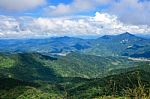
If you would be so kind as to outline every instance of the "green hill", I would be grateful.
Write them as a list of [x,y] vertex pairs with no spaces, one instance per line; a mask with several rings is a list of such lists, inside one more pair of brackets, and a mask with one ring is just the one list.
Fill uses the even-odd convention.
[[0,71],[0,75],[2,75],[8,77],[13,77],[18,79],[27,80],[44,80],[55,81],[55,78],[60,77],[74,77],[93,78],[99,78],[104,76],[108,74],[110,71],[118,69],[125,69],[127,68],[136,66],[138,63],[128,59],[129,58],[123,57],[101,57],[97,56],[80,54],[76,53],[71,53],[66,56],[46,56],[41,54],[35,53],[21,53],[19,54],[12,54],[4,55],[6,54],[1,55],[1,60],[2,58],[0,65],[1,66]]
[[[73,88],[68,90],[68,92],[71,98],[80,99],[85,98],[92,99],[90,98],[102,97],[111,96],[115,98],[119,97],[123,97],[120,99],[124,99],[126,97],[131,98],[131,97],[135,98],[139,97],[138,98],[145,94],[145,97],[150,97],[149,95],[150,91],[149,92],[150,84],[150,76],[149,78],[150,73],[140,70],[134,70],[136,71],[132,71],[123,73],[117,75],[113,75],[106,77],[105,77],[101,79],[92,79],[88,82],[79,86]],[[142,98],[140,99],[144,99],[146,98]]]
[[41,87],[41,84],[30,82],[28,82],[20,80],[9,78],[0,78],[0,99],[29,99],[27,98],[34,99],[57,99],[55,98],[59,99],[63,98],[62,93],[61,95],[57,89],[56,91],[53,87],[53,91],[52,88],[46,88],[49,89],[49,92],[46,92],[46,89],[44,90],[41,89],[44,88],[44,83]]
[[[48,56],[36,53],[25,53],[11,54],[1,53],[0,56],[1,60],[0,65],[0,98],[3,99],[13,99],[11,98],[20,99],[28,98],[35,99],[47,99],[49,98],[54,99],[58,98],[59,99],[65,98],[72,99],[81,99],[86,98],[86,99],[106,97],[110,96],[113,97],[123,97],[121,98],[130,97],[141,97],[144,93],[144,97],[148,97],[150,85],[150,71],[149,73],[150,67],[150,62],[141,62],[130,60],[126,57],[111,57],[113,56],[105,57],[95,56],[91,55],[87,55],[76,53],[71,53],[66,56]],[[138,94],[141,96],[136,96]]]

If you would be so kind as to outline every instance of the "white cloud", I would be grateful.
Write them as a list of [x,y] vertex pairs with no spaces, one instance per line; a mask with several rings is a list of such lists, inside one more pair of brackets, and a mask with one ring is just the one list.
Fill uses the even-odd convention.
[[49,7],[46,7],[45,10],[44,9],[46,15],[53,16],[60,16],[64,15],[64,16],[72,14],[83,13],[90,13],[90,11],[92,11],[101,10],[110,14],[114,14],[118,16],[118,19],[124,23],[130,24],[141,25],[149,25],[150,27],[150,18],[149,20],[150,14],[150,0],[73,0],[73,2],[68,4],[65,4],[61,3],[57,5],[49,5]]
[[107,10],[108,13],[117,15],[119,18],[119,20],[125,23],[129,24],[142,25],[146,25],[146,24],[150,26],[150,18],[149,20],[150,14],[150,1],[148,0],[140,0],[142,1],[138,0],[121,0],[118,2],[113,3],[111,7],[108,9]]
[[80,35],[101,35],[108,34],[106,35],[113,34],[117,34],[122,33],[127,31],[133,33],[139,33],[143,34],[150,33],[150,27],[146,25],[133,25],[125,24],[119,21],[117,17],[118,16],[107,14],[109,13],[104,13],[96,12],[95,16],[94,17],[90,16],[83,16],[69,17],[49,18],[42,18],[22,17],[15,19],[17,18],[12,17],[0,16],[0,37],[3,38],[19,38],[28,37],[30,38],[35,37],[39,37],[58,36],[62,36],[67,35],[71,36]]
[[96,14],[94,18],[95,18],[95,21],[98,21],[104,23],[110,24],[116,21],[117,19],[117,17],[113,15],[111,17],[110,15],[106,13],[102,13],[96,12]]
[[50,6],[45,8],[45,14],[50,16],[54,16],[65,15],[74,13],[85,12],[87,11],[88,12],[91,10],[95,9],[97,6],[102,5],[106,5],[114,0],[73,0],[73,2],[69,4],[65,4],[61,3],[57,5],[50,5]]
[[[128,24],[141,25],[149,25],[150,27],[150,18],[149,20],[150,12],[150,0],[72,0],[72,2],[67,4],[63,3],[60,3],[56,5],[52,5],[52,2],[50,1],[48,6],[44,8],[42,8],[42,10],[43,12],[39,12],[47,16],[53,16],[51,17],[58,16],[63,16],[87,13],[89,14],[91,10],[92,11],[101,10],[112,15],[112,14],[117,15],[119,20],[124,23]],[[37,7],[46,4],[48,0],[0,0],[0,11],[4,10],[5,11],[9,11],[13,12],[15,11],[19,11],[21,12],[25,10],[29,10]],[[27,12],[28,15],[32,16],[32,14]],[[44,11],[43,10],[44,9]]]
[[19,25],[19,24],[16,20],[16,19],[11,17],[1,16],[0,19],[1,17],[0,24],[0,31],[6,31],[8,30],[12,31],[16,31],[18,29]]
[[38,7],[36,6],[40,6],[46,4],[46,0],[0,0],[0,8],[7,11],[22,11],[32,9]]

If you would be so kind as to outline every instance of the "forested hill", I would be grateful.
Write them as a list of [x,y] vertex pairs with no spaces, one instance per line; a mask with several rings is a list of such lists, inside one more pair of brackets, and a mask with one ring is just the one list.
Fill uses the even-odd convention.
[[100,37],[96,39],[84,39],[72,37],[66,37],[68,36],[60,37],[47,38],[39,39],[1,39],[0,42],[0,51],[3,52],[11,53],[26,52],[34,52],[50,54],[50,53],[55,54],[67,54],[71,52],[80,52],[86,54],[92,55],[107,56],[122,56],[139,57],[150,58],[150,51],[149,53],[150,47],[150,39],[146,39],[138,36],[136,36],[127,32],[119,35],[107,35]]
[[105,57],[97,56],[80,54],[78,53],[71,53],[66,56],[48,56],[36,53],[20,53],[16,54],[1,54],[0,57],[0,75],[3,75],[7,77],[13,77],[18,79],[27,80],[55,80],[55,77],[74,77],[93,78],[99,78],[107,75],[112,71],[114,71],[118,69],[126,69],[130,67],[134,67],[138,65],[139,62],[134,61],[129,59],[125,57],[111,57],[113,56]]
[[[92,98],[99,98],[104,97],[108,98],[108,96],[115,97],[129,97],[131,96],[138,97],[137,94],[140,95],[145,94],[144,98],[145,97],[150,97],[148,96],[150,85],[149,87],[150,77],[149,78],[150,62],[141,62],[130,60],[125,57],[104,57],[74,53],[71,53],[66,56],[46,56],[41,54],[35,53],[29,53],[7,54],[1,53],[0,56],[0,99],[6,99],[17,98],[19,99],[33,97],[33,99],[42,98],[46,99],[47,98],[69,98],[73,99]],[[141,90],[143,90],[142,92],[141,94]]]

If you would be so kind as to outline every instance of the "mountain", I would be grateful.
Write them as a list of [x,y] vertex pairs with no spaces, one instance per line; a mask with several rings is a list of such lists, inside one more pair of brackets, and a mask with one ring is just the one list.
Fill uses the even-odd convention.
[[38,39],[6,39],[0,40],[0,51],[3,52],[15,53],[22,52],[35,52],[49,54],[67,54],[71,52],[80,52],[85,54],[103,56],[119,56],[142,57],[148,58],[150,57],[145,57],[145,53],[149,53],[148,52],[150,49],[150,40],[136,36],[127,32],[122,34],[116,35],[107,35],[100,37],[96,39],[84,39],[72,37],[66,37],[68,36],[61,37],[57,37]]
[[126,38],[131,39],[129,38],[133,39],[131,38],[138,38],[134,35],[129,33],[130,32],[126,32],[118,35],[105,35],[101,37],[97,38],[100,39],[114,39],[121,40]]
[[71,51],[76,51],[79,49],[77,48],[76,50],[76,44],[80,44],[79,48],[81,46],[83,50],[83,46],[90,47],[88,43],[84,40],[79,38],[69,37],[65,36],[65,37],[48,38],[42,39],[1,39],[0,42],[0,48],[1,52],[35,52],[46,53],[44,52],[49,53],[59,53]]
[[150,60],[150,40],[136,36],[127,32],[119,35],[107,35],[100,37],[96,39],[85,39],[63,36],[65,37],[57,37],[38,39],[6,39],[0,40],[0,99],[26,99],[30,98],[35,99],[86,99],[115,99],[117,98],[122,99],[126,98],[128,99],[132,98],[139,99],[149,99],[150,97]]
[[[20,98],[19,99],[32,97],[41,98],[48,98],[50,97],[55,99],[56,97],[61,99],[62,98],[76,99],[89,98],[94,98],[104,96],[115,96],[124,97],[129,95],[123,91],[126,90],[126,91],[135,89],[137,85],[137,81],[138,77],[136,75],[140,74],[142,85],[146,86],[142,90],[149,91],[145,88],[150,88],[149,83],[150,79],[149,74],[150,66],[149,62],[134,61],[129,59],[126,57],[99,56],[89,55],[78,53],[70,53],[65,56],[53,56],[45,55],[37,53],[17,53],[13,54],[5,53],[1,53],[0,56],[0,99]],[[114,87],[114,81],[115,83],[115,90]],[[126,89],[130,87],[132,89]],[[130,81],[133,82],[134,83],[130,83]]]
[[[119,35],[106,35],[99,38],[91,42],[92,47],[88,49],[86,49],[82,52],[91,54],[95,55],[106,56],[131,56],[132,58],[133,54],[140,54],[144,53],[149,50],[150,50],[150,41],[149,39],[145,39],[140,37],[138,37],[127,32]],[[142,57],[144,57],[143,55]]]

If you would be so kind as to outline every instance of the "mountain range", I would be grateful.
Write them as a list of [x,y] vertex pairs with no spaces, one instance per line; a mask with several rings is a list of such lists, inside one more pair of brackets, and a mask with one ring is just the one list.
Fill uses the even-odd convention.
[[65,99],[128,99],[149,99],[150,97],[150,60],[150,39],[143,38],[126,32],[122,34],[118,35],[107,35],[94,39],[85,39],[63,36],[65,37],[58,37],[38,39],[1,39],[0,42],[0,99]]
[[72,52],[78,52],[91,55],[106,56],[122,56],[139,57],[150,58],[150,39],[143,38],[138,36],[136,36],[127,32],[122,34],[116,35],[105,35],[96,39],[84,39],[72,37],[68,37],[66,36],[62,37],[58,37],[38,39],[1,39],[0,42],[0,51],[3,52],[27,52],[34,52],[50,54],[66,54]]
[[[131,94],[124,91],[134,90],[138,92],[133,93],[133,95],[140,94],[137,89],[133,88],[142,88],[144,89],[138,89],[145,91],[143,92],[148,98],[148,94],[145,92],[149,92],[147,88],[150,88],[150,79],[149,74],[150,66],[150,62],[144,62],[131,60],[126,57],[118,57],[106,56],[108,57],[101,56],[87,55],[76,53],[70,53],[65,56],[50,56],[44,55],[37,53],[19,53],[15,54],[1,53],[0,56],[0,99],[9,99],[16,98],[20,99],[33,97],[33,99],[39,98],[49,99],[47,98],[58,99],[67,98],[71,99],[94,98],[103,96],[107,99],[106,95],[107,96],[120,97],[126,97]],[[144,88],[143,87],[144,84]]]

